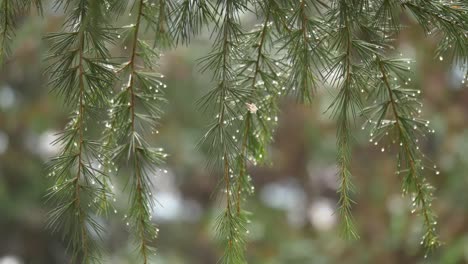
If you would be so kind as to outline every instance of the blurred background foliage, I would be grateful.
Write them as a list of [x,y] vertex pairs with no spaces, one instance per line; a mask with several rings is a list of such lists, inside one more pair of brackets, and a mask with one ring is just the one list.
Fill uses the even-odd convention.
[[[361,263],[438,263],[445,264],[468,263],[468,178],[468,90],[462,70],[433,58],[434,43],[424,35],[411,18],[405,17],[407,26],[397,41],[400,52],[417,60],[417,85],[423,92],[425,115],[436,130],[424,143],[425,153],[438,164],[441,174],[427,171],[430,181],[437,187],[435,204],[443,247],[424,258],[424,250],[419,246],[421,226],[420,219],[411,213],[409,199],[401,197],[399,176],[395,174],[396,154],[391,151],[381,152],[379,148],[369,143],[367,132],[362,130],[358,121],[353,132],[356,143],[352,154],[354,178],[357,188],[354,212],[362,239],[355,241],[346,241],[340,238],[336,210],[338,182],[335,163],[335,125],[326,111],[335,91],[319,86],[313,104],[306,107],[286,99],[282,102],[279,123],[270,152],[271,166],[249,168],[256,190],[249,200],[247,209],[253,213],[249,226],[247,257],[250,264]],[[18,17],[18,30],[13,44],[14,54],[0,71],[0,264],[40,264],[67,263],[65,245],[59,234],[52,234],[44,227],[49,209],[43,197],[49,184],[43,163],[58,150],[50,143],[67,122],[68,110],[55,95],[50,93],[41,70],[45,47],[42,37],[45,33],[59,30],[64,18],[45,0],[43,19],[32,12]],[[204,150],[195,148],[210,119],[197,109],[196,102],[211,86],[210,74],[199,74],[197,60],[210,50],[210,33],[206,31],[188,46],[181,46],[165,52],[161,62],[168,87],[166,91],[169,100],[159,133],[154,135],[155,144],[164,147],[170,155],[166,168],[154,176],[155,192],[159,204],[154,211],[154,220],[161,231],[156,243],[158,253],[154,263],[215,264],[222,252],[214,238],[213,223],[221,202],[216,197],[217,175],[207,170]],[[115,202],[116,213],[111,215],[105,240],[107,252],[106,263],[135,263],[125,223],[127,198],[117,195]],[[116,193],[126,187],[126,173],[122,171],[116,185]],[[251,27],[256,21],[256,17],[244,16],[245,28]],[[121,45],[111,48],[113,54],[123,54]]]

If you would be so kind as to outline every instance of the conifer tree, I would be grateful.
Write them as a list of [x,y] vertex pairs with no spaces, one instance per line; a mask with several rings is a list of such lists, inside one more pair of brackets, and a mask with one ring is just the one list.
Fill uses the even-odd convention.
[[[47,164],[52,184],[47,198],[56,208],[50,212],[49,226],[55,231],[60,231],[68,242],[73,263],[95,263],[101,260],[100,240],[105,228],[97,218],[105,218],[112,207],[113,183],[117,174],[128,179],[129,213],[125,220],[131,231],[140,259],[138,263],[150,263],[158,230],[151,219],[157,194],[152,193],[151,173],[161,170],[166,153],[148,143],[148,135],[157,131],[164,101],[164,77],[158,70],[158,62],[162,52],[180,45],[187,45],[204,30],[210,30],[213,44],[210,53],[200,59],[201,72],[212,75],[214,87],[198,101],[211,123],[200,143],[209,148],[208,166],[220,176],[223,209],[217,220],[216,231],[225,250],[220,262],[228,264],[247,263],[245,253],[250,214],[246,209],[247,196],[254,191],[247,167],[267,161],[267,149],[278,121],[279,101],[285,97],[295,98],[299,104],[313,104],[315,90],[328,88],[335,97],[327,113],[337,121],[337,165],[339,180],[339,210],[344,236],[359,238],[358,229],[353,220],[352,211],[354,192],[352,180],[351,157],[356,122],[364,121],[363,130],[369,129],[370,144],[377,145],[382,152],[395,148],[397,155],[397,175],[402,181],[402,193],[412,199],[413,212],[419,213],[424,231],[421,243],[429,251],[440,244],[437,234],[437,218],[431,207],[434,189],[426,178],[429,171],[439,175],[437,168],[420,149],[420,143],[428,133],[434,133],[429,122],[422,117],[421,89],[412,82],[414,58],[405,58],[398,54],[396,40],[405,24],[401,18],[405,16],[420,27],[427,37],[439,43],[432,59],[440,61],[449,60],[454,66],[468,66],[468,5],[466,1],[398,0],[258,0],[254,1],[242,0],[50,0],[56,10],[63,10],[65,15],[61,32],[48,34],[44,39],[49,45],[46,71],[50,88],[70,109],[70,120],[56,141],[62,151]],[[35,6],[41,11],[41,0],[0,0],[0,65],[4,65],[10,54],[18,17]],[[241,21],[244,14],[257,17],[258,24],[250,28]],[[131,25],[121,25],[118,20],[128,11]],[[112,55],[109,49],[119,49],[123,56]],[[102,137],[95,138],[95,126]]]

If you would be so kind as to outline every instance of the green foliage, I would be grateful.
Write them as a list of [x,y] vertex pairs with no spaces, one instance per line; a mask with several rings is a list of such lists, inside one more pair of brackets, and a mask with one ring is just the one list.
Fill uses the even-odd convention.
[[397,174],[403,174],[403,194],[412,194],[412,212],[419,211],[423,219],[425,233],[421,242],[427,249],[431,249],[439,245],[436,230],[436,217],[431,209],[433,188],[426,180],[423,175],[424,169],[431,170],[432,166],[420,149],[418,143],[420,138],[434,130],[428,128],[429,122],[421,118],[421,105],[417,100],[417,96],[421,92],[418,90],[405,88],[400,84],[408,81],[409,67],[410,60],[396,59],[384,59],[379,53],[371,63],[378,71],[375,80],[376,91],[375,96],[381,99],[381,103],[370,106],[366,109],[370,116],[371,136],[372,141],[384,140],[386,136],[391,136],[392,143],[398,147],[398,169]]
[[35,6],[38,12],[42,12],[42,6],[40,0],[2,0],[0,3],[0,65],[2,65],[7,58],[11,55],[11,43],[15,35],[15,30],[18,25],[17,21],[17,17],[28,12],[32,6]]
[[67,104],[74,105],[71,120],[55,143],[59,145],[62,149],[58,157],[52,159],[48,166],[50,171],[49,175],[54,179],[54,185],[48,193],[49,201],[55,203],[56,207],[50,214],[49,224],[53,230],[61,229],[62,233],[66,234],[74,261],[85,263],[99,262],[99,243],[95,240],[102,235],[103,228],[94,216],[108,191],[104,183],[107,173],[101,169],[105,157],[101,153],[101,144],[95,139],[90,138],[87,128],[99,107],[103,107],[110,91],[100,88],[112,84],[114,74],[108,69],[105,59],[108,54],[106,44],[112,41],[111,34],[107,34],[103,15],[104,9],[103,2],[88,1],[72,2],[59,1],[57,7],[64,7],[67,15],[64,27],[64,32],[50,34],[45,39],[51,43],[50,53],[47,58],[49,65],[46,70],[50,77],[50,84],[56,93],[63,96]]
[[[370,141],[384,151],[394,145],[397,150],[398,175],[403,175],[402,193],[412,198],[414,208],[421,216],[424,228],[422,243],[429,250],[439,245],[436,230],[436,217],[431,208],[433,189],[424,176],[433,166],[420,149],[418,144],[430,130],[428,121],[421,118],[420,90],[411,83],[411,60],[395,58],[395,39],[404,26],[401,17],[405,16],[421,26],[427,36],[438,40],[438,47],[434,57],[438,60],[449,60],[458,66],[468,63],[468,7],[465,2],[416,0],[405,1],[387,0],[374,1],[360,0],[261,0],[257,1],[235,0],[143,0],[127,1],[55,0],[55,7],[66,11],[63,31],[47,35],[45,39],[50,45],[47,72],[51,89],[72,109],[71,119],[56,142],[61,148],[60,154],[49,163],[49,174],[54,182],[47,197],[55,204],[49,224],[53,230],[61,230],[70,246],[74,262],[90,263],[99,261],[100,251],[98,241],[104,230],[97,220],[97,216],[106,215],[111,208],[109,200],[113,195],[112,180],[119,168],[123,168],[130,184],[128,222],[142,263],[149,263],[154,250],[152,246],[158,230],[150,219],[157,194],[153,196],[151,175],[160,170],[166,154],[148,143],[148,134],[156,132],[162,113],[164,84],[158,66],[162,50],[171,48],[178,44],[187,44],[205,29],[210,29],[213,40],[211,52],[200,60],[201,71],[212,75],[214,87],[198,102],[211,122],[201,144],[209,149],[209,167],[221,174],[224,207],[217,223],[218,236],[225,248],[222,263],[246,263],[244,252],[249,221],[244,202],[253,189],[247,167],[267,160],[267,149],[276,125],[279,101],[286,96],[294,96],[299,103],[312,104],[315,90],[330,87],[335,97],[329,109],[337,124],[337,166],[340,179],[339,194],[339,207],[344,234],[349,237],[359,237],[352,218],[353,192],[351,165],[354,125],[360,115],[366,119],[364,128],[370,127]],[[34,4],[40,9],[40,1],[23,1],[1,0],[0,5],[0,58],[7,58],[16,25],[15,18]],[[86,127],[96,121],[104,125],[102,138],[92,138]],[[241,23],[241,15],[254,15],[260,23],[251,28]],[[124,26],[118,25],[118,18],[128,11],[134,22]],[[120,47],[124,56],[111,58],[109,47]],[[152,43],[142,37],[144,33],[153,35]],[[102,111],[108,111],[107,119],[102,117]]]
[[[159,32],[160,25],[164,20],[154,19],[162,15],[162,4],[158,5],[141,0],[134,3],[130,10],[136,17],[135,23],[121,29],[124,40],[131,44],[129,58],[117,63],[115,71],[120,79],[116,87],[121,87],[117,93],[111,100],[111,107],[109,111],[110,120],[106,124],[105,137],[111,150],[111,160],[129,167],[131,174],[129,178],[131,183],[129,212],[127,225],[131,224],[135,238],[138,251],[143,263],[148,263],[150,254],[155,253],[150,242],[157,236],[158,230],[151,221],[155,201],[152,196],[152,181],[150,175],[156,172],[158,166],[162,165],[165,155],[161,149],[152,147],[145,139],[145,134],[156,131],[156,126],[162,112],[161,105],[164,101],[163,90],[166,86],[161,80],[164,76],[158,73],[156,62],[159,58],[159,53],[144,40],[139,37],[145,26],[150,30]],[[166,36],[160,35],[157,40],[165,45],[167,41]]]

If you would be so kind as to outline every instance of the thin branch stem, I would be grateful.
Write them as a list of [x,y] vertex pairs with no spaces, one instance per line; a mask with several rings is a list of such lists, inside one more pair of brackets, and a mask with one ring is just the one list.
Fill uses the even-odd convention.
[[[248,138],[250,133],[250,129],[251,113],[247,112],[247,116],[244,123],[245,129],[243,137],[243,141],[241,149],[241,162],[239,178],[237,185],[237,213],[240,214],[241,210],[241,202],[242,184],[245,179],[246,169],[246,162],[248,142]],[[256,91],[256,85],[257,78],[261,71],[260,66],[261,59],[263,55],[262,51],[264,45],[266,41],[266,34],[268,30],[268,25],[270,18],[271,10],[267,7],[265,8],[266,12],[262,30],[260,36],[260,41],[258,47],[258,51],[256,59],[254,66],[254,74],[252,80],[251,89]]]
[[85,88],[84,85],[84,74],[85,74],[83,66],[84,40],[84,31],[80,28],[79,35],[78,61],[79,95],[79,101],[78,128],[79,137],[78,148],[78,167],[76,176],[74,180],[75,188],[75,205],[79,212],[79,217],[82,239],[81,244],[82,242],[83,258],[86,263],[88,260],[88,236],[86,228],[86,224],[84,220],[84,211],[81,207],[80,196],[80,192],[81,186],[79,181],[81,177],[81,171],[84,163],[83,160],[83,148],[84,140],[83,131],[84,129],[83,124],[85,112],[84,105]]
[[339,7],[345,10],[343,15],[345,32],[343,34],[346,36],[344,60],[345,68],[343,72],[344,76],[343,85],[338,96],[343,98],[335,100],[338,100],[342,102],[336,107],[340,107],[339,111],[340,111],[338,123],[339,123],[338,134],[338,145],[339,155],[338,160],[340,179],[341,183],[339,189],[340,197],[339,201],[341,213],[343,217],[344,225],[344,230],[347,237],[352,238],[358,238],[353,222],[351,212],[352,201],[349,196],[352,191],[352,186],[349,178],[351,174],[349,170],[349,155],[350,149],[349,134],[350,130],[349,123],[348,111],[354,102],[351,101],[353,91],[351,91],[353,83],[351,68],[352,66],[352,35],[351,26],[349,22],[348,8],[346,1],[341,1],[340,4],[346,7]]
[[403,146],[406,158],[409,161],[410,169],[409,175],[411,176],[414,183],[417,194],[416,195],[421,203],[421,207],[422,213],[424,220],[425,225],[428,229],[428,232],[435,236],[433,233],[435,231],[431,228],[435,225],[431,219],[430,214],[428,210],[430,202],[426,201],[425,195],[423,192],[424,187],[420,179],[421,177],[417,176],[416,159],[413,152],[409,148],[409,143],[404,135],[404,128],[400,122],[401,117],[398,112],[398,107],[391,87],[383,64],[379,57],[377,60],[380,72],[382,75],[382,79],[389,95],[390,104],[395,120],[395,125],[398,131],[398,137]]
[[[144,0],[140,0],[138,4],[138,9],[136,22],[134,31],[132,52],[131,57],[129,64],[130,70],[130,84],[127,88],[130,94],[130,103],[131,127],[131,131],[132,139],[130,140],[135,140],[135,136],[136,132],[135,123],[136,112],[135,97],[136,97],[134,89],[136,76],[136,60],[138,41],[139,31],[141,23],[141,18],[143,14],[143,10]],[[135,142],[132,142],[132,152],[134,156],[134,174],[136,178],[136,187],[137,203],[140,208],[145,208],[145,204],[143,196],[142,179],[140,162],[138,156],[138,151]],[[144,264],[148,264],[148,256],[145,233],[145,220],[140,213],[137,220],[137,229],[139,232],[140,239],[142,244],[141,245],[140,252],[143,258]]]

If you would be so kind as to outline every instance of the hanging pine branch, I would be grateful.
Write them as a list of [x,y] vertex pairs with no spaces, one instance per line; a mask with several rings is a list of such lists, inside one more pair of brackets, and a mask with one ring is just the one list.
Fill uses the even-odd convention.
[[340,183],[338,191],[340,196],[339,201],[339,208],[342,219],[343,232],[348,237],[356,238],[358,235],[353,222],[351,210],[353,201],[351,197],[353,190],[352,177],[350,169],[352,140],[353,121],[358,112],[362,109],[361,90],[366,89],[367,84],[366,79],[361,66],[357,61],[356,56],[361,54],[361,59],[364,59],[370,55],[358,51],[370,49],[370,44],[364,41],[359,40],[356,36],[359,28],[359,22],[364,6],[364,1],[356,0],[342,0],[334,2],[332,8],[329,13],[329,22],[335,29],[331,35],[330,44],[331,50],[335,51],[336,55],[333,59],[332,65],[327,75],[333,87],[338,87],[339,91],[330,107],[333,108],[333,114],[337,119],[337,123],[338,173],[340,178]]
[[202,107],[214,108],[216,113],[215,120],[204,137],[203,142],[209,146],[211,158],[210,164],[216,168],[222,168],[226,206],[223,213],[219,217],[217,223],[218,234],[225,247],[222,263],[245,263],[244,251],[245,243],[244,237],[246,220],[243,214],[236,212],[235,202],[237,190],[234,181],[235,162],[238,151],[237,140],[233,130],[238,122],[239,104],[246,102],[252,92],[236,84],[236,64],[240,59],[240,38],[243,33],[239,24],[239,14],[247,9],[245,1],[221,0],[216,3],[216,13],[220,14],[219,29],[214,43],[212,52],[202,60],[204,71],[209,70],[213,71],[214,80],[219,84],[201,100]]
[[[380,69],[371,63],[376,52],[387,52],[394,49],[391,39],[399,33],[402,26],[398,16],[402,15],[394,9],[404,10],[404,4],[391,1],[381,1],[374,5],[364,0],[334,1],[330,6],[320,1],[290,1],[282,2],[282,10],[286,11],[284,15],[274,15],[274,21],[280,22],[276,26],[278,34],[274,36],[276,43],[281,43],[279,55],[283,52],[285,64],[275,62],[279,72],[284,72],[288,76],[287,93],[295,93],[299,100],[305,102],[311,102],[313,88],[327,81],[339,91],[331,107],[338,120],[337,140],[338,150],[338,162],[341,179],[340,190],[340,206],[345,234],[351,237],[358,237],[352,219],[351,207],[352,203],[351,196],[352,189],[350,165],[351,160],[350,156],[352,124],[355,117],[363,107],[363,96],[369,97],[378,92],[372,87],[373,71]],[[205,137],[211,140],[212,145],[226,147],[240,153],[238,161],[238,171],[232,170],[225,171],[225,175],[231,175],[232,181],[237,180],[237,187],[241,186],[245,173],[245,159],[250,142],[249,133],[254,127],[261,127],[259,123],[255,124],[252,119],[260,108],[257,104],[242,101],[242,95],[233,101],[231,108],[225,106],[230,97],[218,90],[215,90],[204,98],[204,106],[209,102],[221,105],[220,110],[229,109],[232,113],[224,123],[234,127],[239,127],[234,121],[236,113],[245,113],[241,115],[243,123],[236,132],[241,134],[240,146],[230,142],[231,135],[224,130],[218,131],[219,121]],[[249,87],[245,77],[252,78],[255,84],[259,68],[250,69],[251,65],[259,65],[259,61],[246,59],[239,66],[240,74],[235,75],[235,85],[242,88]],[[430,248],[438,244],[433,225],[429,225],[431,218],[425,217],[426,232],[429,239],[425,246]],[[262,39],[249,38],[249,34],[239,31],[241,41],[247,43],[262,52]],[[282,83],[271,82],[273,89],[263,88],[269,92],[276,90],[281,95]],[[464,57],[462,47],[454,47],[454,54],[458,54],[455,58]],[[251,50],[245,45],[242,49],[242,57],[249,58]],[[274,98],[271,105],[265,107],[266,112],[274,110],[278,98]],[[221,158],[214,161],[224,161],[225,156],[213,150],[212,155]],[[211,63],[212,69],[219,70],[223,69],[222,64]],[[259,5],[268,6],[276,1],[260,1]],[[465,33],[459,34],[458,42],[463,44]],[[237,204],[240,209],[241,192],[237,192]],[[255,99],[256,89],[252,90],[250,97]],[[239,106],[247,104],[247,109],[242,110]],[[262,80],[259,86],[266,86],[266,81]],[[251,33],[261,35],[265,30]],[[439,24],[443,31],[450,29]],[[225,140],[224,144],[217,144],[221,139]],[[460,5],[452,8],[463,10]],[[316,20],[311,19],[312,16],[320,18]],[[321,75],[325,68],[326,76]],[[216,57],[223,58],[219,52]],[[437,14],[434,10],[430,12],[426,13]],[[229,188],[227,188],[228,197],[230,198]],[[464,24],[460,27],[466,31]],[[235,134],[232,139],[237,142]],[[217,137],[210,138],[214,133]],[[421,7],[421,3],[414,4]],[[451,21],[458,21],[459,17]],[[263,54],[258,57],[263,59]],[[214,95],[219,92],[219,97]],[[225,181],[230,179],[226,176]],[[456,14],[462,16],[461,12]]]
[[15,36],[15,30],[18,26],[17,20],[19,15],[29,12],[30,8],[34,5],[38,11],[38,12],[42,13],[42,6],[40,0],[2,0],[0,3],[0,66],[2,66],[4,62],[11,54],[11,43]]
[[388,0],[378,2],[375,14],[377,21],[389,21],[389,23],[379,23],[384,28],[388,26],[393,29],[397,29],[401,28],[400,18],[405,12],[413,16],[424,31],[427,36],[434,37],[438,40],[438,47],[436,51],[435,57],[439,60],[449,59],[462,66],[468,63],[468,3],[461,1],[434,1],[422,0],[404,1]]
[[[434,189],[425,178],[424,172],[432,170],[432,166],[419,147],[419,141],[434,130],[428,129],[429,121],[420,118],[422,104],[418,98],[421,90],[411,89],[411,59],[386,59],[382,51],[394,49],[391,40],[400,31],[401,25],[397,23],[399,14],[394,10],[399,10],[397,3],[390,1],[377,6],[376,17],[380,22],[375,25],[368,27],[368,32],[374,32],[371,38],[382,46],[366,50],[372,53],[372,60],[366,59],[366,70],[369,82],[375,88],[370,91],[369,98],[374,103],[362,112],[369,118],[367,123],[371,128],[370,141],[377,145],[386,139],[399,147],[398,154],[398,175],[404,174],[402,188],[404,194],[410,194],[412,198],[412,213],[418,211],[422,217],[424,229],[421,244],[429,251],[440,245],[436,230],[436,217],[432,209],[432,197]],[[453,47],[467,40],[462,40],[465,29],[457,28],[462,37],[450,35],[457,31],[456,27],[448,28],[458,23],[449,17],[454,23],[450,26],[438,24],[439,30],[446,35],[445,40],[450,39],[458,44],[447,45],[442,41],[438,49],[437,53],[452,51],[454,62],[465,61],[463,47]],[[409,5],[412,12],[430,36],[433,29],[430,23],[422,23],[422,12],[429,16],[436,14],[439,19],[441,13],[435,12],[433,5],[417,5],[409,2],[402,4],[402,8]],[[432,18],[426,17],[424,21],[432,21]],[[387,147],[381,146],[381,152],[385,151]],[[440,3],[439,7],[448,5]],[[446,12],[450,16],[454,14],[450,12]],[[443,59],[440,54],[439,60]],[[433,169],[437,169],[434,164]]]
[[[255,188],[251,185],[251,180],[247,173],[247,166],[251,164],[256,165],[265,161],[267,156],[266,148],[273,139],[273,132],[278,120],[277,114],[278,110],[278,99],[287,88],[283,85],[287,80],[287,73],[282,72],[281,66],[288,67],[281,62],[280,56],[272,55],[280,48],[275,42],[279,37],[278,29],[284,27],[284,15],[283,9],[275,0],[259,2],[255,6],[257,13],[262,14],[262,24],[257,25],[242,37],[242,49],[244,54],[242,59],[239,63],[236,85],[247,89],[251,95],[248,101],[239,100],[235,103],[239,105],[245,105],[245,108],[240,108],[239,118],[241,122],[236,130],[236,134],[240,134],[239,149],[235,173],[236,177],[236,205],[238,214],[242,214],[243,193],[251,194]],[[236,141],[238,136],[234,136]]]
[[170,28],[173,23],[173,18],[170,18],[174,12],[174,10],[177,6],[174,0],[164,0],[160,1],[155,1],[149,4],[152,9],[151,13],[145,14],[145,19],[149,21],[147,27],[152,31],[154,35],[154,39],[153,46],[159,48],[169,48],[174,45],[174,41],[173,33]]
[[[397,37],[403,26],[401,16],[408,15],[416,21],[428,36],[435,37],[439,43],[435,56],[437,60],[448,60],[461,66],[468,64],[468,7],[465,2],[417,0],[404,1],[390,0],[337,0],[330,2],[318,0],[263,0],[257,1],[235,0],[167,0],[153,1],[145,0],[125,1],[55,0],[55,7],[64,9],[66,16],[63,32],[51,34],[45,38],[50,43],[47,72],[53,91],[73,108],[70,121],[56,142],[61,148],[60,154],[50,162],[49,167],[54,183],[48,198],[57,205],[51,213],[50,225],[53,230],[61,230],[66,237],[75,263],[91,263],[99,260],[99,239],[103,229],[98,223],[97,216],[106,214],[110,209],[112,183],[108,175],[121,168],[130,175],[130,212],[126,221],[133,231],[141,261],[149,264],[157,231],[151,219],[154,202],[150,175],[156,173],[166,154],[148,143],[148,135],[156,130],[162,113],[163,91],[162,74],[158,73],[159,49],[168,49],[179,43],[187,44],[204,29],[212,30],[214,41],[211,53],[201,60],[203,72],[212,73],[216,85],[200,102],[203,107],[215,115],[203,140],[209,148],[210,166],[221,171],[226,203],[217,223],[218,234],[225,247],[222,263],[246,263],[245,251],[247,214],[243,201],[253,189],[247,171],[248,165],[263,162],[277,122],[278,102],[284,96],[294,95],[300,102],[312,103],[315,90],[328,85],[337,92],[331,107],[338,123],[337,131],[338,165],[340,179],[339,206],[345,233],[353,238],[358,236],[352,220],[351,146],[355,117],[361,110],[371,128],[371,142],[376,145],[385,141],[394,142],[398,149],[398,174],[403,174],[403,192],[413,197],[414,209],[422,216],[424,228],[423,245],[430,250],[439,244],[436,232],[436,217],[431,208],[433,189],[423,175],[431,166],[417,144],[429,130],[427,121],[420,118],[419,91],[409,87],[411,70],[406,60],[391,59]],[[0,63],[10,55],[18,15],[27,11],[32,4],[41,7],[38,0],[0,0]],[[118,36],[104,13],[118,16],[131,4],[132,24],[121,28]],[[109,63],[108,47],[115,44],[114,38],[125,40],[124,49],[128,53],[128,59],[116,58]],[[240,28],[240,15],[254,14],[261,23],[249,31]],[[93,126],[95,120],[105,124],[103,143],[98,143],[87,128]],[[103,122],[97,113],[110,104],[109,119]],[[120,90],[111,98],[111,92],[116,83]],[[151,34],[152,44],[144,39],[144,33]]]
[[[380,54],[376,54],[371,64],[377,71],[375,80],[376,90],[375,97],[376,101],[373,105],[366,108],[365,112],[369,117],[369,123],[371,127],[371,142],[377,145],[379,141],[384,141],[388,137],[392,143],[398,147],[398,175],[403,174],[403,193],[412,195],[412,213],[418,211],[422,217],[424,225],[424,234],[421,243],[429,250],[438,246],[439,242],[436,232],[436,217],[431,208],[433,197],[433,187],[429,184],[424,176],[424,172],[433,169],[425,155],[421,152],[419,140],[434,131],[428,127],[429,121],[420,118],[422,105],[418,100],[419,90],[409,88],[410,72],[410,59],[384,59]],[[382,146],[381,151],[385,151],[385,146]]]
[[112,40],[104,24],[106,20],[103,16],[104,9],[103,2],[82,0],[77,2],[73,1],[57,1],[57,8],[64,7],[66,12],[66,18],[63,32],[50,34],[45,39],[51,43],[48,59],[49,63],[47,71],[51,81],[52,91],[63,97],[67,104],[75,105],[71,119],[55,143],[61,147],[61,151],[58,157],[54,158],[49,165],[49,174],[54,180],[54,184],[48,194],[49,200],[56,204],[56,208],[50,213],[49,225],[54,231],[61,229],[72,253],[72,263],[93,263],[99,261],[99,244],[96,240],[100,238],[103,228],[99,223],[94,215],[98,210],[101,203],[101,198],[106,196],[108,191],[101,180],[105,176],[105,172],[100,169],[104,158],[100,152],[100,144],[88,135],[88,125],[92,125],[91,118],[98,108],[105,105],[108,89],[102,88],[111,86],[113,74],[108,68],[104,59],[108,56],[106,44]]
[[[275,47],[274,40],[278,37],[274,17],[284,17],[282,9],[274,0],[263,3],[258,3],[255,7],[262,16],[262,23],[256,26],[249,32],[240,37],[240,46],[244,56],[237,62],[236,73],[234,84],[240,91],[244,90],[245,94],[250,96],[239,96],[234,99],[237,115],[237,119],[241,122],[234,122],[230,124],[235,132],[231,139],[238,143],[234,163],[230,168],[231,195],[228,199],[233,199],[234,209],[230,209],[240,223],[240,227],[230,223],[237,233],[234,237],[234,243],[243,244],[249,231],[247,227],[249,213],[242,206],[245,196],[253,193],[254,188],[251,183],[251,179],[247,172],[248,165],[264,162],[267,155],[266,148],[273,138],[272,134],[277,121],[278,98],[285,89],[279,89],[278,84],[284,83],[286,75],[282,76],[277,58],[271,55]],[[238,255],[238,257],[225,258],[226,263],[245,263],[243,253],[234,251],[231,255]],[[225,236],[227,231],[220,229],[220,237]],[[228,243],[226,251],[230,250],[231,245]],[[220,225],[227,225],[221,221]]]
[[287,92],[295,94],[300,102],[312,103],[313,93],[319,84],[321,77],[321,70],[328,60],[328,53],[325,48],[323,40],[325,31],[325,24],[320,9],[326,5],[319,1],[303,0],[299,1],[288,1],[287,8],[291,10],[287,14],[288,19],[287,23],[286,32],[283,32],[284,40],[281,41],[286,44],[281,48],[287,51],[284,59],[291,65],[289,80],[287,86]]
[[2,0],[2,6],[0,16],[0,25],[1,23],[0,32],[1,32],[0,39],[1,43],[0,49],[1,47],[0,54],[0,66],[5,59],[11,53],[10,47],[10,43],[14,35],[13,30],[15,18],[17,13],[18,13],[18,9],[21,9],[21,6],[12,2],[14,1],[6,0]]
[[[106,141],[112,149],[110,156],[119,164],[126,163],[130,174],[129,180],[131,184],[129,212],[125,223],[132,228],[139,255],[143,263],[149,263],[150,257],[154,252],[152,241],[157,236],[158,230],[152,221],[152,209],[156,205],[153,196],[151,175],[158,172],[157,166],[162,166],[165,155],[160,148],[154,148],[147,141],[148,133],[156,131],[159,118],[162,113],[161,106],[164,101],[163,90],[166,86],[161,80],[164,76],[157,72],[157,66],[155,62],[159,60],[159,53],[151,47],[149,43],[142,38],[146,26],[153,34],[157,31],[161,39],[157,38],[155,46],[167,45],[168,36],[162,36],[160,30],[165,26],[158,23],[166,23],[165,18],[157,18],[163,16],[165,1],[159,1],[158,5],[153,2],[139,0],[134,3],[130,12],[135,15],[136,22],[122,28],[124,39],[130,43],[130,50],[129,59],[118,66],[117,72],[121,80],[121,89],[111,101],[111,107],[109,111],[110,119],[106,124]],[[127,45],[123,48],[127,51]]]
[[198,35],[201,31],[203,27],[208,27],[212,23],[216,23],[217,10],[211,1],[207,0],[181,0],[176,6],[171,14],[175,17],[173,19],[174,23],[172,25],[173,32],[177,43],[181,43],[188,44],[193,36]]
[[468,64],[468,3],[459,1],[441,1],[413,0],[415,1],[402,2],[401,7],[410,11],[415,17],[420,25],[424,30],[427,35],[434,35],[440,39],[436,55],[441,61],[446,55],[448,58],[464,64]]

